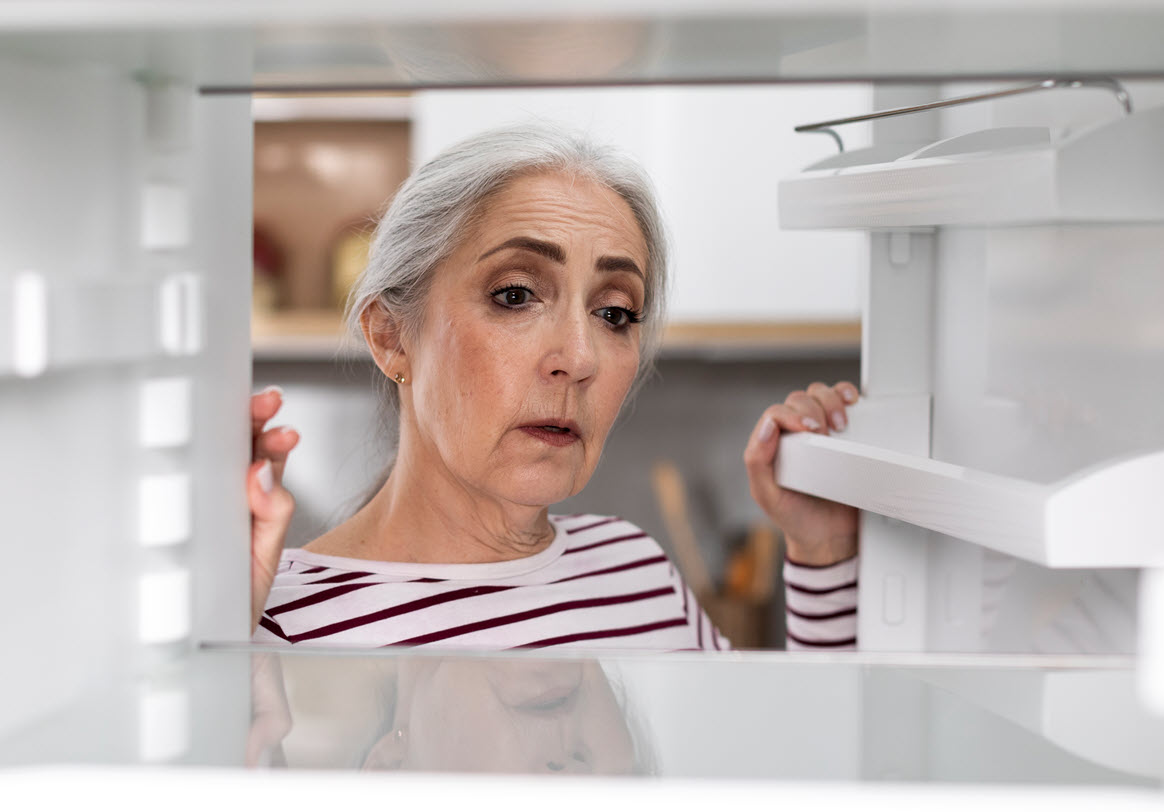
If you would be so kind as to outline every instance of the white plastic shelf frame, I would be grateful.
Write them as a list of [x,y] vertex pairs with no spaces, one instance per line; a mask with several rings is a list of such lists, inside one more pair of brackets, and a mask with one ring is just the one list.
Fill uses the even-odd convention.
[[[1055,262],[1055,250],[1081,241],[1076,226],[1087,227],[1088,246],[1104,245],[1132,225],[1148,226],[1137,240],[1150,244],[1164,219],[1164,106],[1079,127],[1062,127],[1064,101],[1058,126],[995,127],[935,141],[937,130],[923,120],[910,133],[913,144],[886,143],[825,159],[779,185],[781,227],[798,229],[859,229],[871,232],[871,260],[863,318],[862,384],[867,397],[853,409],[850,429],[839,436],[797,435],[783,439],[776,477],[786,487],[862,509],[861,640],[871,650],[925,650],[928,646],[972,647],[980,642],[955,628],[971,629],[985,604],[986,589],[975,573],[987,549],[1050,569],[1139,569],[1137,634],[1142,701],[1164,713],[1164,535],[1160,532],[1158,501],[1164,485],[1164,450],[1156,433],[1141,431],[1142,442],[1124,453],[1100,455],[1036,480],[954,463],[935,450],[935,429],[940,425],[945,449],[958,425],[974,435],[984,424],[967,424],[949,408],[952,391],[986,408],[989,318],[991,274],[1042,262],[1032,274]],[[1126,250],[1092,250],[1058,280],[1082,301],[1078,285],[1102,284],[1135,286],[1142,265],[1132,239]],[[1047,233],[1056,229],[1039,249],[1002,262],[982,249],[999,232]],[[1065,337],[1022,363],[1056,363],[1066,370],[1081,349]],[[1090,382],[1106,380],[1101,348],[1084,335],[1082,347],[1091,365],[1076,371]],[[1115,318],[1095,304],[1080,317]],[[935,533],[977,546],[958,550]],[[1026,244],[1018,239],[996,241],[1000,251]],[[1033,444],[1034,453],[1050,453],[1046,442]]]
[[[1160,486],[1164,479],[1164,450],[1101,464],[1056,482],[1045,484],[994,474],[835,437],[803,433],[783,438],[776,475],[781,486],[846,504],[961,539],[1051,568],[1164,567],[1164,546],[1157,535],[1143,530],[1158,525]],[[872,402],[853,407],[852,422],[855,428],[867,416],[862,411],[875,411],[885,405]]]
[[956,136],[899,155],[893,147],[880,146],[835,155],[780,183],[779,194],[782,227],[796,229],[833,228],[904,228],[937,226],[1027,225],[1049,223],[1143,222],[1164,220],[1164,163],[1158,160],[1164,133],[1163,107],[1093,125],[1053,140],[1049,127],[1002,127]]

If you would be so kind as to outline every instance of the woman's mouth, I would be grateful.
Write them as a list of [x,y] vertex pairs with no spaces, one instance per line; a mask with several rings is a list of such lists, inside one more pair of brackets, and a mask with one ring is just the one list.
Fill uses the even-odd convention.
[[572,425],[552,424],[543,424],[541,425],[529,425],[520,427],[521,431],[551,446],[560,447],[571,445],[580,439],[576,429]]

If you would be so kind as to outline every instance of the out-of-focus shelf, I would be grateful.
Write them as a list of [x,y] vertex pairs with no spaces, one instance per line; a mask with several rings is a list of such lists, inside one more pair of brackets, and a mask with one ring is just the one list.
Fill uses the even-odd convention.
[[861,342],[861,326],[858,320],[837,321],[765,322],[673,322],[665,328],[661,352],[663,358],[687,357],[730,360],[745,360],[815,358],[859,358]]
[[[857,358],[860,348],[860,324],[856,321],[831,321],[827,322],[705,322],[673,323],[666,328],[661,353],[664,358],[707,358],[713,360],[754,360],[780,358]],[[328,361],[368,357],[363,344],[347,334],[341,315],[333,310],[298,310],[252,316],[252,348],[255,362]]]
[[897,452],[856,440],[902,409],[898,401],[873,399],[850,407],[850,427],[841,437],[802,433],[782,439],[776,475],[781,486],[852,506],[961,539],[1050,568],[1164,567],[1164,548],[1159,543],[1159,483],[1164,480],[1164,451],[1107,461],[1054,482],[1042,483],[972,469],[924,457]]
[[301,309],[270,314],[253,313],[251,322],[252,352],[255,361],[312,362],[369,358],[365,345],[349,335],[341,313],[328,309]]
[[253,119],[257,122],[317,121],[410,121],[412,116],[412,99],[410,95],[381,93],[356,96],[346,95],[256,95],[251,102]]

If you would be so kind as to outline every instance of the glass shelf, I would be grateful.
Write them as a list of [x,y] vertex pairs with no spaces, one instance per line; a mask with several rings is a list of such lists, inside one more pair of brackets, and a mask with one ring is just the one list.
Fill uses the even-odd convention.
[[148,686],[130,682],[97,693],[49,718],[0,740],[1,765],[166,763],[174,765],[350,770],[360,772],[623,776],[842,783],[1011,784],[1136,787],[1158,793],[1164,779],[1164,719],[1141,710],[1135,697],[1133,672],[1126,658],[754,653],[553,658],[538,654],[437,656],[413,650],[368,652],[259,650],[247,647],[201,650],[154,677]]
[[706,3],[647,0],[619,3],[567,2],[549,5],[508,0],[468,8],[454,1],[382,3],[342,0],[324,5],[220,0],[158,4],[115,2],[70,3],[68,14],[60,14],[59,3],[18,0],[0,6],[0,27],[19,39],[19,49],[124,62],[164,44],[166,54],[214,54],[216,41],[254,42],[254,67],[225,67],[211,59],[199,71],[204,88],[211,93],[283,90],[618,84],[661,84],[889,79],[911,81],[1114,75],[1146,77],[1164,75],[1164,52],[1158,47],[1164,27],[1164,7],[1131,0],[1053,4],[1034,2],[980,5],[967,0],[938,4],[903,2]]

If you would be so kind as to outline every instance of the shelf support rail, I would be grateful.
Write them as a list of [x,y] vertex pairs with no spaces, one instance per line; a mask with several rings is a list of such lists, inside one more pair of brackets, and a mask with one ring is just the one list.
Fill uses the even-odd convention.
[[844,142],[834,128],[844,125],[962,105],[971,103],[998,99],[1046,90],[1069,88],[1098,88],[1107,90],[1113,94],[1127,116],[1134,112],[1130,95],[1122,84],[1114,78],[1092,78],[1087,79],[1049,79],[1028,85],[940,100],[924,104],[878,111],[859,115],[795,126],[794,130],[799,133],[818,133],[830,136],[836,142],[839,152],[844,152]]

